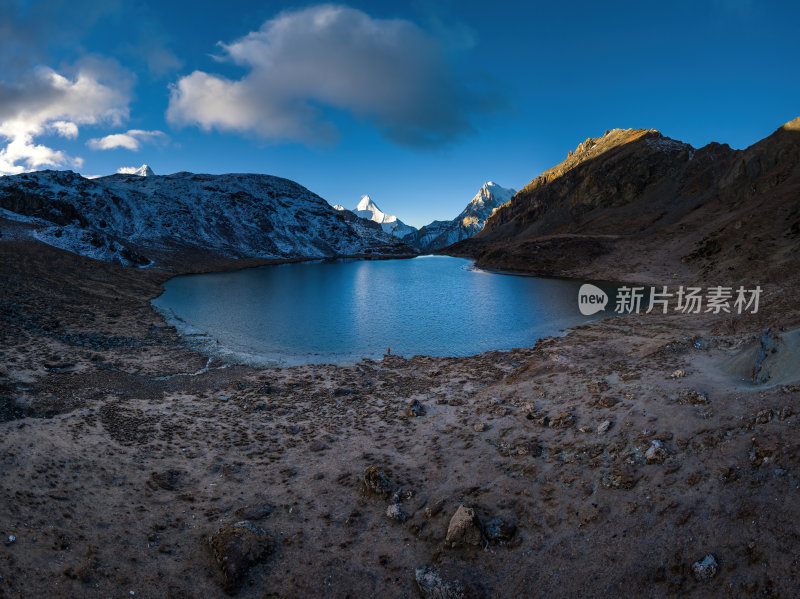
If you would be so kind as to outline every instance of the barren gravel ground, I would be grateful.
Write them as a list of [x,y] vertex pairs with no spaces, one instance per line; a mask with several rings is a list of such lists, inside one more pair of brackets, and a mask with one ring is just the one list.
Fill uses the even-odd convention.
[[[775,356],[782,358],[781,383],[756,386],[740,381],[742,365],[755,360],[761,332],[769,323],[780,336],[799,325],[794,311],[765,309],[771,321],[634,316],[579,328],[566,337],[543,339],[533,348],[459,358],[391,357],[347,367],[313,366],[264,371],[210,362],[185,348],[149,305],[166,273],[122,269],[39,246],[0,243],[3,287],[0,293],[0,411],[0,597],[214,597],[227,590],[241,597],[416,597],[421,593],[414,571],[433,567],[434,591],[442,596],[507,597],[796,597],[800,568],[800,360],[788,345]],[[452,547],[445,543],[449,521],[460,505],[473,508],[482,525],[480,544]],[[699,580],[691,565],[712,553],[719,567],[709,580]],[[381,471],[390,488],[376,494],[362,481],[369,466]],[[396,503],[400,520],[389,519],[385,511]],[[497,517],[505,522],[500,535],[490,522]],[[243,520],[253,523],[250,529],[233,526]]]

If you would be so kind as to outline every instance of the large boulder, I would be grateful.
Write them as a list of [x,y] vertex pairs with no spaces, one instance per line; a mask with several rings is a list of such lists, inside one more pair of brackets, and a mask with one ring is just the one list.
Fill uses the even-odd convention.
[[273,541],[266,531],[248,521],[241,521],[231,525],[225,525],[221,527],[206,540],[220,571],[222,587],[227,594],[235,594],[239,589],[246,573],[252,566],[265,560],[273,551]]

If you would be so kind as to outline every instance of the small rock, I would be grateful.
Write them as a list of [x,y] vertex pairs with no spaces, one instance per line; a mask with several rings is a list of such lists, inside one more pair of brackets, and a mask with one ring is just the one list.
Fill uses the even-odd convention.
[[703,560],[695,562],[692,566],[692,570],[697,581],[704,582],[708,581],[716,575],[718,570],[718,564],[713,554],[707,554]]
[[480,521],[474,510],[461,504],[450,520],[446,536],[446,542],[450,547],[454,547],[462,545],[479,546],[483,545],[484,539]]
[[575,419],[574,415],[569,412],[562,412],[550,421],[549,426],[552,428],[561,429],[565,429],[571,427],[575,423]]
[[393,494],[392,499],[393,503],[399,504],[410,499],[414,496],[414,491],[410,489],[405,491],[403,488],[400,488]]
[[484,423],[477,423],[473,425],[473,429],[477,432],[483,432],[487,430],[487,425]]
[[242,520],[261,520],[266,518],[274,511],[274,507],[268,504],[259,504],[257,505],[251,505],[238,508],[234,513],[234,515]]
[[668,456],[668,454],[662,442],[658,440],[652,440],[651,445],[645,453],[645,458],[648,464],[658,463],[659,464],[664,462]]
[[425,566],[415,570],[415,574],[416,582],[423,599],[463,599],[465,595],[462,587],[459,581],[447,582],[443,581],[437,569]]
[[175,469],[170,469],[160,472],[152,472],[150,481],[146,484],[151,488],[159,488],[164,490],[173,491],[179,487],[184,474],[183,470]]
[[486,523],[484,527],[485,534],[489,541],[500,544],[503,544],[511,540],[515,533],[517,528],[515,524],[505,521],[500,518],[494,518]]
[[16,541],[16,537],[13,535],[9,535],[8,538],[8,543],[11,544],[15,543]]
[[706,392],[694,390],[688,390],[683,392],[678,399],[678,403],[682,405],[702,405],[711,403]]
[[763,409],[758,412],[756,416],[756,422],[760,424],[765,424],[771,421],[774,416],[774,412],[770,409]]
[[415,399],[409,403],[406,414],[411,417],[422,417],[425,413],[425,409],[423,405],[419,401]]
[[247,571],[254,565],[262,561],[273,552],[273,542],[270,536],[262,529],[247,521],[242,521],[235,524],[223,526],[207,539],[207,543],[220,570],[223,589],[228,593],[236,593]]
[[601,478],[601,483],[604,487],[614,489],[621,489],[625,490],[632,489],[637,483],[641,476],[633,469],[623,466],[619,466],[607,473]]
[[367,491],[386,498],[391,493],[392,487],[389,481],[385,475],[374,467],[371,466],[366,469],[363,479],[363,485]]
[[678,378],[682,378],[686,375],[684,371],[679,369],[680,370],[675,370],[670,376],[670,378],[674,379]]
[[612,424],[610,420],[604,420],[597,428],[597,433],[601,435],[606,433],[610,428]]
[[435,516],[442,511],[445,501],[440,498],[432,501],[429,504],[425,509],[425,515],[427,518],[431,518]]
[[386,515],[389,519],[400,522],[404,522],[407,518],[407,515],[403,511],[400,506],[396,503],[392,503],[387,507],[386,511]]

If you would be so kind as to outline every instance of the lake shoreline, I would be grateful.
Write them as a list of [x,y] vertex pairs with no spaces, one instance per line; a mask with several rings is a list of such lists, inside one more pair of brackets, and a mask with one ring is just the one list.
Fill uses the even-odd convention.
[[[784,309],[731,324],[710,315],[635,315],[578,327],[564,337],[544,338],[532,348],[454,358],[388,356],[344,367],[312,365],[270,370],[226,365],[191,351],[149,303],[173,272],[118,268],[36,244],[0,243],[4,279],[2,349],[3,434],[1,532],[4,536],[0,590],[9,596],[104,596],[128,594],[182,597],[219,595],[224,582],[207,539],[242,520],[252,522],[265,549],[236,582],[239,596],[417,596],[416,569],[434,568],[442,585],[460,583],[466,596],[697,596],[759,593],[790,596],[798,573],[794,556],[800,475],[797,445],[799,388],[794,383],[741,389],[725,366],[732,356],[755,354],[764,325],[798,326],[794,313]],[[483,528],[479,545],[445,546],[448,524],[460,505],[473,508]],[[713,553],[720,571],[709,583],[696,581],[691,564]],[[392,489],[384,496],[363,486],[368,467],[381,470]],[[386,516],[394,504],[403,516]]]
[[[474,268],[471,259],[433,255],[412,260],[372,262],[352,259],[305,262],[301,264],[175,277],[162,284],[166,290],[151,303],[194,349],[221,360],[258,367],[283,367],[306,364],[354,364],[364,358],[379,359],[391,348],[390,354],[404,356],[468,357],[487,351],[505,351],[519,347],[532,347],[540,337],[563,334],[566,329],[612,314],[613,300],[606,313],[588,316],[580,313],[576,300],[581,281],[551,278],[484,276],[497,274]],[[613,284],[597,282],[612,299],[617,294]]]

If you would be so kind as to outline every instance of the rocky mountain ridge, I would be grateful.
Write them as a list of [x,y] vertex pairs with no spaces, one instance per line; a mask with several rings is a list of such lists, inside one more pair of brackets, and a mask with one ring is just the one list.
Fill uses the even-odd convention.
[[447,253],[475,257],[478,265],[552,275],[652,281],[653,276],[682,280],[704,278],[716,281],[751,283],[791,276],[789,266],[800,247],[800,118],[796,118],[745,150],[733,150],[727,144],[711,143],[698,149],[650,129],[616,129],[582,143],[564,161],[535,178],[489,218],[481,233],[450,248]]
[[109,262],[138,266],[223,258],[234,260],[245,258],[277,260],[363,255],[414,255],[412,249],[384,232],[379,225],[335,210],[323,199],[293,181],[265,175],[247,174],[206,175],[184,172],[168,175],[117,174],[92,180],[70,171],[39,171],[0,178],[0,231],[4,236],[31,237],[50,245]]
[[491,181],[483,185],[461,213],[454,219],[447,221],[435,221],[403,237],[404,241],[422,251],[428,251],[439,250],[470,237],[481,231],[487,218],[500,206],[508,202],[517,191],[502,187]]

